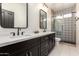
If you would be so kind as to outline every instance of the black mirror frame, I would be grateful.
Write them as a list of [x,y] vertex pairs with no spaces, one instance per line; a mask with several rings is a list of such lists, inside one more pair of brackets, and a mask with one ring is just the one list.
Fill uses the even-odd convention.
[[[28,3],[26,3],[27,8],[26,13],[27,11],[27,15],[26,18],[27,16],[27,21],[26,25],[27,25],[26,27],[14,27],[9,29],[14,29],[20,28],[23,29],[29,28],[28,27]],[[2,24],[2,20],[1,22],[2,18],[2,3],[0,3],[0,24],[2,28],[8,29],[8,28],[3,27]]]
[[[40,9],[39,12],[39,25],[40,29],[47,29],[47,14],[44,10]],[[41,11],[43,11],[46,15],[46,28],[41,28]]]

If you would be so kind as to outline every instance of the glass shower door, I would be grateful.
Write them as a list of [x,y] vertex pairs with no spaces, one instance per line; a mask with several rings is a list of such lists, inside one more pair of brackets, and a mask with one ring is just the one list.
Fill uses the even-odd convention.
[[76,43],[76,21],[75,16],[72,12],[71,14],[72,16],[71,17],[67,16],[69,17],[64,17],[63,20],[63,26],[62,37],[62,41],[64,41],[70,43]]

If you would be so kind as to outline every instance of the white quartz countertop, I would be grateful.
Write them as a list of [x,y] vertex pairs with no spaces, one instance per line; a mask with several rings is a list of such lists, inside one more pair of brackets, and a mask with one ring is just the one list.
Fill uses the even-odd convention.
[[1,36],[0,39],[0,47],[6,46],[12,44],[24,41],[28,40],[39,37],[50,34],[54,33],[56,32],[46,32],[42,33],[32,34],[34,33],[30,34],[28,34],[21,36],[9,37],[11,36]]

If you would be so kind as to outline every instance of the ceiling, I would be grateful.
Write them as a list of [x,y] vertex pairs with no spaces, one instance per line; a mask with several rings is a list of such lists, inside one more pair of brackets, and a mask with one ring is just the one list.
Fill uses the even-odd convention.
[[71,7],[75,5],[75,3],[46,3],[46,5],[54,11],[60,10]]

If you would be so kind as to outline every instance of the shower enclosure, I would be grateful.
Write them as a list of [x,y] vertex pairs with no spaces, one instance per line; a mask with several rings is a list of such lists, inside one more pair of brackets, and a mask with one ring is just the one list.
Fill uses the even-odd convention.
[[52,23],[56,24],[52,26],[55,26],[53,28],[55,29],[53,29],[56,33],[56,37],[61,38],[61,41],[71,43],[76,43],[76,25],[75,12],[75,7],[70,7],[72,8],[69,8],[62,10],[54,12],[54,18],[53,16],[54,22]]

